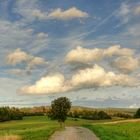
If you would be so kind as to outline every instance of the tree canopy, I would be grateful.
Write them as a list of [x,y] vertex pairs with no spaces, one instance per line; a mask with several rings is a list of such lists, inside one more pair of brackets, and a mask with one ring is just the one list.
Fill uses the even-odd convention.
[[140,118],[140,107],[136,112],[134,116],[136,118]]
[[58,98],[53,101],[52,100],[51,107],[51,108],[48,114],[48,115],[51,119],[58,120],[58,122],[63,123],[64,123],[67,118],[67,115],[71,107],[71,103],[69,99],[66,97],[60,97]]

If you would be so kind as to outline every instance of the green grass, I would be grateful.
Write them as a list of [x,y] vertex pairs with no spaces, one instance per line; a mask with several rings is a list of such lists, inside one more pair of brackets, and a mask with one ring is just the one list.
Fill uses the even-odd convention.
[[[11,121],[4,122],[0,122],[0,136],[9,135],[17,135],[21,137],[22,139],[23,140],[47,140],[52,133],[57,130],[61,128],[60,127],[57,121],[53,121],[49,119],[45,116],[35,116],[31,117],[24,117],[24,119],[23,120]],[[99,136],[100,136],[101,140],[140,140],[140,123],[124,123],[111,125],[111,124],[106,125],[104,124],[99,124],[99,123],[112,121],[116,121],[115,119],[113,120],[97,120],[99,121],[90,120],[76,119],[76,120],[72,118],[68,118],[68,119],[66,122],[66,126],[83,126],[83,125],[91,129]]]
[[[23,140],[47,140],[52,133],[57,130],[61,128],[60,127],[57,121],[53,121],[49,119],[45,116],[34,116],[32,117],[24,117],[24,119],[22,120],[13,121],[1,122],[0,125],[0,136],[7,135],[16,135],[20,136]],[[67,122],[66,120],[66,125],[68,126],[72,126],[76,125],[80,126],[85,124],[89,124],[94,122],[96,121],[88,120],[78,119],[75,121],[74,119],[70,118],[68,118]]]
[[99,137],[100,137],[101,140],[140,140],[140,122],[134,122],[136,123],[132,122],[134,123],[127,122],[127,123],[111,124],[106,124],[86,125],[84,126],[90,129],[95,132],[95,134]]
[[23,120],[13,121],[6,122],[0,123],[0,135],[18,135],[22,137],[23,139],[24,140],[34,140],[32,139],[39,140],[46,140],[53,132],[59,128],[59,124],[55,121],[52,121],[47,118],[48,117],[42,116],[36,116],[32,117],[24,117],[24,119]]

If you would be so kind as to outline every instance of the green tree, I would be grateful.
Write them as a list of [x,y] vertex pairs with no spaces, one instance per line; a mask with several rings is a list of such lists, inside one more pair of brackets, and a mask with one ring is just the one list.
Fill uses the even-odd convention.
[[136,118],[140,118],[140,107],[136,112],[134,116]]
[[51,108],[48,113],[48,117],[49,117],[54,120],[58,120],[58,123],[59,121],[61,127],[62,127],[64,123],[67,118],[68,113],[71,107],[71,103],[69,99],[65,97],[62,97],[58,98],[53,101],[52,100],[51,107]]

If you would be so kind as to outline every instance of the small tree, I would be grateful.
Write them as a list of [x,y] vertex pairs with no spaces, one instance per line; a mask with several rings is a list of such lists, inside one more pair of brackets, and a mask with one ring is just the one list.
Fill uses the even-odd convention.
[[54,120],[58,120],[58,123],[59,121],[61,127],[62,127],[64,123],[67,118],[67,115],[71,107],[71,103],[69,99],[65,97],[61,97],[57,99],[56,98],[53,102],[52,100],[51,107],[51,108],[48,113],[48,117],[49,117]]
[[133,116],[136,118],[140,118],[140,107],[136,112],[137,113]]

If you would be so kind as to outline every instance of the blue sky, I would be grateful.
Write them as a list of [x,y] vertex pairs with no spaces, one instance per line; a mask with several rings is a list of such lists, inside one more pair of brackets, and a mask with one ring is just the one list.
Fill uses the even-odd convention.
[[66,96],[70,98],[74,105],[97,107],[123,107],[132,108],[140,106],[140,54],[140,4],[139,0],[116,0],[91,0],[59,0],[59,2],[55,0],[1,0],[0,3],[0,84],[0,106],[6,105],[13,106],[28,106],[49,105],[52,100],[61,96]]

